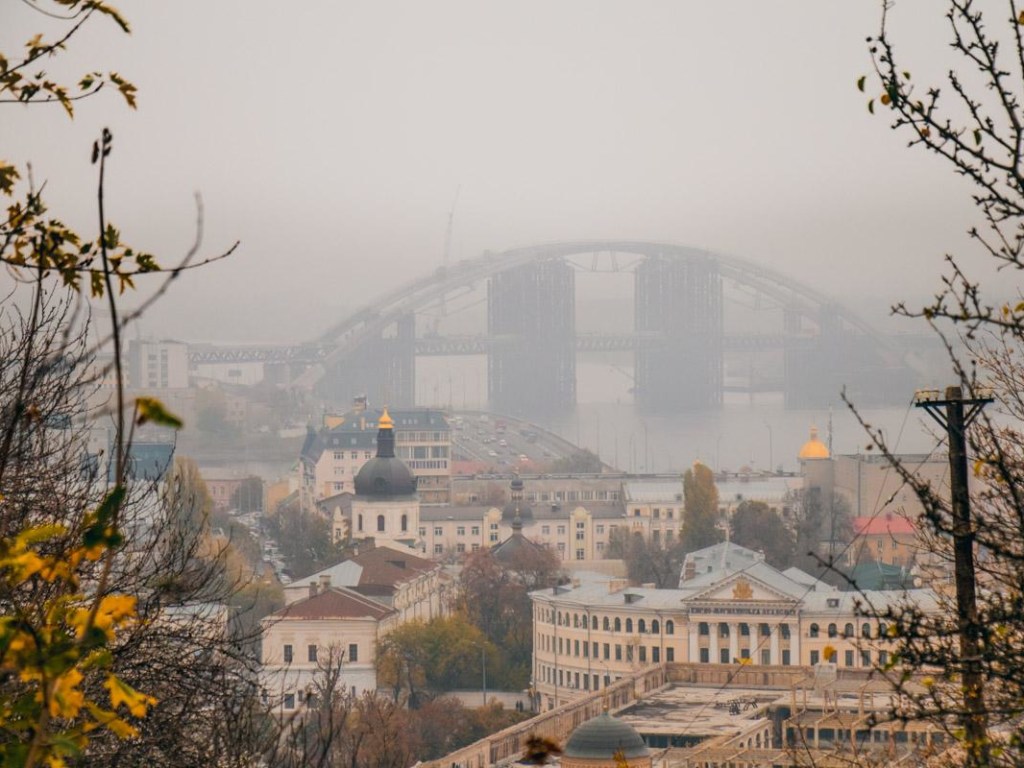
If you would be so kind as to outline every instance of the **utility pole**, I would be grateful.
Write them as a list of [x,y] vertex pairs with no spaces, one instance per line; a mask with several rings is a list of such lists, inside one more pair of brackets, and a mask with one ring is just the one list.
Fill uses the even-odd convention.
[[992,402],[991,396],[965,398],[960,387],[951,385],[941,396],[938,390],[921,390],[915,393],[915,405],[922,408],[947,431],[951,486],[951,504],[957,610],[964,703],[963,724],[968,765],[981,767],[990,765],[990,750],[979,637],[980,631],[977,608],[974,557],[974,534],[971,522],[966,447],[966,430],[985,405]]

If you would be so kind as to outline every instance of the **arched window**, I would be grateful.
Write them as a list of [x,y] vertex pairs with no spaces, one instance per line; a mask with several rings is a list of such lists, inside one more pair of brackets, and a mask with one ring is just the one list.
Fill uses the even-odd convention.
[[660,622],[656,619],[652,620],[651,627],[651,632],[654,634],[660,634]]
[[846,623],[844,629],[844,637],[849,638],[854,637],[854,625],[851,623]]
[[750,636],[750,628],[748,623],[743,622],[739,624],[740,636]]
[[646,633],[647,629],[646,627],[646,623],[644,619],[638,619],[638,633]]
[[591,621],[591,626],[592,630],[597,630],[598,628],[598,617],[594,616]]
[[633,622],[632,618],[627,618],[625,623],[626,633],[633,633]]
[[719,632],[719,637],[730,637],[730,627],[728,623],[724,622],[719,622],[718,626]]
[[618,616],[614,620],[614,631],[617,632],[621,631],[621,620]]
[[828,626],[828,637],[833,638],[837,637],[838,632],[836,623],[830,623]]
[[861,630],[861,634],[863,638],[871,638],[871,633],[870,624],[866,622],[862,624]]
[[573,627],[575,628],[579,628],[579,616],[576,612],[573,615]]
[[385,532],[385,515],[377,515],[377,532]]
[[887,636],[888,632],[887,624],[883,623],[879,623],[878,632],[878,637],[883,638]]
[[610,622],[609,617],[605,616],[604,618],[603,616],[603,622],[602,626],[604,631],[610,631]]
[[408,531],[408,516],[404,513],[401,517],[401,531],[404,532]]
[[671,620],[666,621],[666,626],[665,630],[666,634],[670,635],[674,634],[674,622]]
[[359,514],[357,518],[357,527],[358,531],[362,532],[363,530],[363,515]]
[[812,638],[817,638],[819,635],[819,625],[816,623],[812,623],[809,628],[809,636]]
[[700,622],[698,630],[700,636],[705,636],[709,635],[709,626],[707,622]]

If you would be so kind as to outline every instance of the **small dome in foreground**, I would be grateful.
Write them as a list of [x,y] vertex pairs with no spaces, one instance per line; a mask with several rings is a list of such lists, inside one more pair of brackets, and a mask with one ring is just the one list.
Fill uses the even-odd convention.
[[810,438],[799,451],[798,456],[799,460],[816,459],[827,459],[831,457],[828,448],[818,437],[818,429],[813,425],[810,429]]
[[648,758],[644,764],[649,764],[649,751],[639,733],[628,724],[604,712],[600,715],[580,725],[570,736],[565,746],[562,761],[563,766],[574,764],[576,760],[585,761],[606,761],[613,760],[617,754],[629,762],[637,758]]

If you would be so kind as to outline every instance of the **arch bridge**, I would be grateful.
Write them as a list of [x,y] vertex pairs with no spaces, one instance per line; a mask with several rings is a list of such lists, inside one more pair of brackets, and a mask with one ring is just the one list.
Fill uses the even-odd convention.
[[[634,357],[635,401],[643,411],[673,412],[717,407],[727,386],[725,372],[728,355],[773,350],[778,357],[774,387],[783,390],[788,407],[811,407],[835,401],[843,385],[862,403],[904,402],[916,376],[897,347],[856,314],[811,287],[774,270],[740,258],[672,244],[625,240],[560,242],[513,249],[459,262],[396,288],[332,326],[316,340],[301,346],[310,365],[294,382],[341,406],[360,392],[401,406],[414,404],[416,355],[486,354],[490,406],[493,411],[527,415],[550,413],[576,404],[576,359],[578,351],[631,350]],[[634,314],[632,330],[614,334],[576,333],[575,276],[588,256],[591,269],[608,268],[634,273]],[[423,318],[486,284],[486,327],[475,333],[443,336]],[[777,328],[767,329],[749,312],[769,308],[778,314]],[[747,321],[732,308],[736,303],[747,306]]]

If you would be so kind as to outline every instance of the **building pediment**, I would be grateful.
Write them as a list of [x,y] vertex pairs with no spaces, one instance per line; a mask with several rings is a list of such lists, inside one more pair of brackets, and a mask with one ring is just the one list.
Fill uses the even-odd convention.
[[684,599],[684,604],[699,602],[776,602],[783,601],[789,603],[798,602],[797,598],[783,590],[745,572],[731,575],[720,581]]

